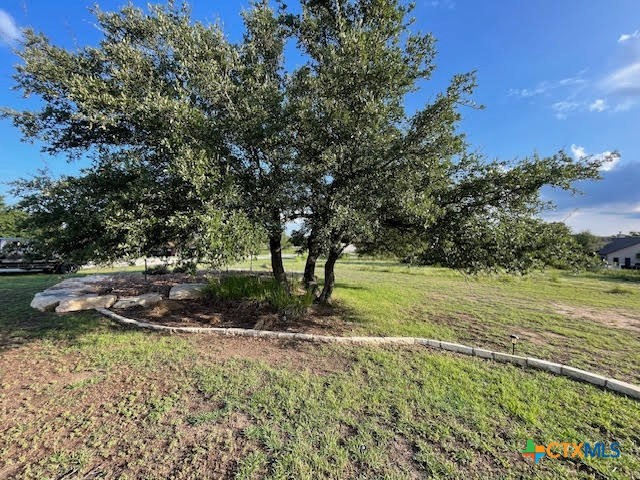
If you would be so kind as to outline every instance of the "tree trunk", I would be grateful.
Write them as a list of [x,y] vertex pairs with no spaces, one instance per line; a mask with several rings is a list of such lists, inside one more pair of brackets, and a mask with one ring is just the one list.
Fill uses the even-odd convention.
[[309,250],[305,266],[303,278],[304,285],[307,290],[311,284],[316,284],[315,271],[317,259],[317,254]]
[[319,255],[319,250],[312,233],[309,237],[308,242],[308,255],[306,261],[303,277],[303,282],[306,289],[308,290],[310,286],[317,285],[316,281],[315,272],[316,265],[317,259]]
[[278,283],[288,289],[288,285],[283,263],[282,256],[281,236],[281,232],[274,232],[269,238],[269,245],[270,249],[272,270],[274,277]]
[[330,304],[332,295],[335,285],[335,276],[334,269],[336,261],[340,258],[343,248],[331,247],[325,265],[324,272],[324,287],[318,299],[318,302],[324,304]]

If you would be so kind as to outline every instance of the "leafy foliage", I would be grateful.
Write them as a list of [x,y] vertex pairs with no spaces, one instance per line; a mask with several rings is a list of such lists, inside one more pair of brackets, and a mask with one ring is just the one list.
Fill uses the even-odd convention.
[[52,45],[45,36],[27,30],[21,55],[23,60],[15,76],[17,87],[27,95],[36,94],[46,102],[41,111],[6,111],[26,137],[40,139],[49,153],[65,152],[73,158],[88,154],[93,157],[93,164],[78,177],[51,178],[45,174],[17,185],[42,239],[51,250],[71,254],[79,260],[106,260],[150,254],[157,248],[171,246],[182,256],[218,264],[241,258],[262,239],[262,233],[244,212],[235,208],[240,194],[227,175],[229,150],[224,133],[228,127],[226,110],[220,107],[231,87],[226,79],[237,53],[217,27],[192,22],[187,8],[151,6],[149,14],[130,5],[115,13],[95,12],[104,37],[99,47],[86,47],[78,51],[69,51]]
[[574,235],[575,240],[581,247],[583,251],[587,254],[596,254],[607,242],[607,238],[596,236],[587,230],[578,233]]
[[14,207],[14,208],[7,206],[5,202],[4,197],[0,194],[0,237],[19,237],[25,235],[24,225],[26,218],[26,214],[21,210]]
[[439,237],[424,251],[419,254],[413,259],[422,264],[438,264],[471,272],[483,270],[515,272],[523,272],[548,267],[566,269],[578,269],[591,266],[594,260],[593,256],[583,253],[572,236],[569,228],[562,223],[547,223],[535,218],[504,215],[497,213],[492,219],[470,218],[456,230],[447,231],[448,236]]

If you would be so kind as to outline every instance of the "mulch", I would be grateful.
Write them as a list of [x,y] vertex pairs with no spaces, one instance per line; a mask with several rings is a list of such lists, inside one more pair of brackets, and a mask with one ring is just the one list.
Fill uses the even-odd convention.
[[234,301],[192,300],[168,300],[169,292],[172,286],[184,283],[205,283],[218,275],[230,275],[235,273],[222,272],[214,274],[201,273],[195,276],[175,273],[145,276],[140,273],[124,273],[115,275],[108,281],[101,282],[101,294],[114,294],[119,297],[140,295],[146,293],[160,293],[165,299],[162,303],[150,308],[137,307],[119,311],[123,315],[135,319],[168,326],[184,326],[236,328],[253,328],[302,333],[318,333],[347,334],[353,330],[353,324],[342,319],[340,308],[316,305],[308,309],[307,313],[300,318],[284,318],[267,303],[249,299]]

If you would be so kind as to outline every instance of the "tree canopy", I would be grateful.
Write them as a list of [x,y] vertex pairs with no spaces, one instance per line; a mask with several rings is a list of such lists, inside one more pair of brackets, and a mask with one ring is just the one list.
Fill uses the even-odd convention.
[[25,234],[25,226],[26,214],[22,211],[14,207],[14,208],[7,205],[5,201],[4,196],[0,195],[0,237],[19,237]]
[[[471,151],[458,127],[463,107],[478,108],[471,98],[475,85],[474,72],[454,75],[444,92],[433,92],[428,82],[435,67],[435,38],[411,28],[411,6],[398,0],[301,0],[298,8],[256,0],[244,14],[245,34],[239,43],[230,43],[220,26],[193,21],[186,5],[151,6],[146,10],[128,6],[117,12],[94,11],[104,36],[99,45],[71,51],[52,45],[44,35],[26,30],[15,79],[21,92],[42,98],[42,107],[33,111],[4,110],[27,139],[40,139],[48,152],[90,157],[93,161],[79,176],[50,179],[46,175],[16,184],[24,205],[51,249],[83,259],[103,260],[149,254],[171,244],[183,258],[220,264],[240,258],[253,251],[262,239],[269,238],[274,276],[282,283],[287,283],[281,256],[281,235],[289,221],[300,225],[295,237],[307,246],[306,284],[314,283],[316,259],[326,255],[324,288],[318,299],[329,302],[335,285],[334,267],[347,244],[402,255],[409,251],[459,259],[451,266],[525,268],[559,227],[541,227],[537,215],[546,206],[539,197],[542,186],[571,189],[573,181],[597,177],[602,159],[586,157],[576,160],[561,152],[548,157],[532,156],[518,162],[491,161]],[[414,112],[405,111],[406,97],[418,93],[429,100]],[[287,45],[294,45],[299,65],[287,71]]]

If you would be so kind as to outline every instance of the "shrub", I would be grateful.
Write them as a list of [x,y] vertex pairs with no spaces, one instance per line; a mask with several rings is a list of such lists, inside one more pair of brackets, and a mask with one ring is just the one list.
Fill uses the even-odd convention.
[[215,300],[231,300],[254,299],[261,301],[266,300],[267,292],[274,289],[277,285],[274,279],[270,279],[264,280],[258,277],[242,276],[230,276],[219,279],[215,279],[211,281],[203,291],[205,297]]
[[236,300],[251,299],[267,303],[280,313],[289,318],[300,318],[313,303],[314,297],[310,291],[302,295],[291,294],[273,279],[263,279],[259,277],[243,276],[229,276],[210,281],[203,291],[205,298],[219,301],[224,300]]
[[617,286],[607,291],[607,293],[616,294],[632,294],[633,292],[632,290],[619,286]]
[[169,273],[168,267],[165,265],[156,265],[158,266],[149,267],[145,270],[145,274],[150,275],[160,275]]

